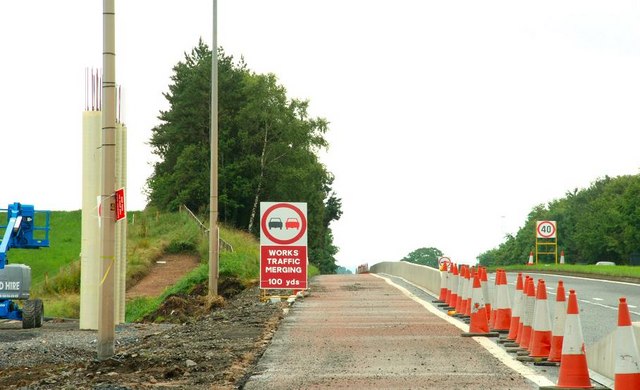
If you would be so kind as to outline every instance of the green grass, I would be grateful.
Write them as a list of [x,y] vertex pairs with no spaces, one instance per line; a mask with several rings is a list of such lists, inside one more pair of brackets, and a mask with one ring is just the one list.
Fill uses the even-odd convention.
[[[187,213],[160,213],[153,210],[147,210],[143,212],[129,212],[127,217],[128,227],[127,256],[127,284],[131,285],[146,275],[155,261],[166,253],[180,253],[189,252],[199,255],[202,264],[187,275],[175,285],[167,289],[159,298],[140,298],[127,302],[126,321],[139,319],[156,309],[167,295],[178,293],[189,293],[195,285],[208,282],[208,238],[200,229],[197,223]],[[78,318],[79,314],[81,219],[81,211],[55,211],[51,213],[50,247],[33,250],[12,249],[9,253],[10,263],[26,264],[32,267],[32,296],[42,298],[45,304],[45,315],[52,317]],[[219,272],[221,277],[232,276],[239,278],[244,285],[256,284],[259,277],[259,244],[255,238],[248,233],[222,226],[220,230],[220,237],[233,246],[233,252],[222,250],[220,254]],[[309,265],[308,274],[309,278],[319,274],[317,267]]]
[[[37,286],[43,283],[45,280],[54,276],[62,269],[80,258],[80,244],[81,226],[80,221],[81,215],[80,211],[56,211],[51,213],[50,226],[50,248],[30,249],[11,249],[8,253],[9,262],[13,264],[25,264],[30,266],[32,270],[32,286]],[[6,225],[6,214],[0,216],[5,218],[1,223]]]
[[536,271],[560,273],[577,274],[608,276],[622,278],[640,279],[640,267],[634,266],[603,266],[589,265],[567,264],[540,264],[531,266],[521,265],[513,265],[498,267],[492,267],[492,269],[501,268],[510,271]]

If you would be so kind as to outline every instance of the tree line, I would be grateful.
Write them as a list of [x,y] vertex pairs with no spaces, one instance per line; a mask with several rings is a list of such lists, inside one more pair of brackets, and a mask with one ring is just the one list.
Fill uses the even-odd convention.
[[[324,273],[333,273],[337,270],[334,256],[337,252],[329,223],[341,217],[341,200],[332,189],[333,176],[318,159],[318,152],[329,146],[324,136],[329,127],[326,119],[311,117],[308,113],[309,101],[288,98],[285,89],[273,74],[259,74],[250,70],[242,58],[238,62],[220,48],[217,50],[219,94],[218,112],[219,140],[218,155],[219,221],[230,226],[259,235],[259,202],[264,201],[287,201],[306,202],[308,209],[308,228],[309,260]],[[149,205],[168,211],[176,210],[182,204],[203,215],[209,207],[210,153],[210,115],[212,51],[201,41],[174,66],[168,93],[163,93],[171,108],[159,114],[160,124],[152,129],[150,144],[152,151],[159,159],[153,166],[153,172],[147,182]]]
[[[536,221],[549,220],[556,221],[558,229],[557,242],[559,251],[564,250],[566,263],[576,263],[593,264],[598,261],[612,261],[618,264],[636,263],[640,255],[640,175],[627,175],[613,178],[606,176],[594,182],[587,188],[567,192],[563,198],[535,206],[529,214],[524,224],[515,235],[507,235],[504,242],[497,247],[480,254],[478,258],[481,265],[506,265],[526,262],[530,252],[535,250],[536,240],[535,235]],[[552,257],[540,258],[545,262],[553,262]]]

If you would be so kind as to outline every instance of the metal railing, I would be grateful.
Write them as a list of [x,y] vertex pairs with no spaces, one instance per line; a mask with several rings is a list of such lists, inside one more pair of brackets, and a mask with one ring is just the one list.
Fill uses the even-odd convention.
[[[198,223],[199,227],[203,233],[203,235],[209,235],[209,228],[205,225],[202,222],[186,205],[181,205],[179,211],[186,210],[191,217]],[[219,247],[220,251],[226,251],[233,252],[234,250],[232,245],[224,240],[219,236]]]

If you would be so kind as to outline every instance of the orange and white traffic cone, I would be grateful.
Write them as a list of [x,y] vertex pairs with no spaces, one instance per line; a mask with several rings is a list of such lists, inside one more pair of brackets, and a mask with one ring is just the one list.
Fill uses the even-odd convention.
[[527,265],[530,266],[534,265],[533,258],[533,252],[531,251],[529,255],[529,257]]
[[534,316],[532,326],[532,331],[531,342],[529,348],[529,356],[535,360],[542,360],[548,358],[551,346],[552,331],[551,322],[548,305],[547,294],[545,282],[543,279],[539,279],[536,294],[536,299],[534,311]]
[[615,335],[615,349],[616,353],[614,387],[617,390],[625,390],[640,389],[640,353],[637,346],[628,306],[625,297],[619,298],[618,326]]
[[438,299],[437,300],[433,300],[432,303],[443,304],[445,303],[447,292],[448,278],[449,272],[448,267],[444,263],[440,268],[440,275],[441,279],[440,288],[440,294]]
[[525,287],[524,313],[522,323],[522,327],[519,331],[521,335],[519,333],[517,342],[522,350],[527,350],[530,344],[532,327],[533,318],[535,306],[535,288],[533,278],[529,278]]
[[474,267],[470,267],[468,275],[469,279],[466,286],[466,291],[467,301],[465,305],[464,304],[465,309],[463,313],[464,317],[470,317],[471,313],[471,306],[473,287],[473,280],[477,273],[477,271]]
[[522,273],[518,273],[515,290],[513,303],[511,320],[508,334],[507,339],[514,341],[517,339],[518,328],[523,311],[523,301],[524,297],[523,292],[523,277]]
[[455,305],[455,310],[457,316],[461,313],[463,296],[465,283],[465,279],[464,275],[468,269],[468,266],[463,264],[460,268],[458,278],[457,299]]
[[456,309],[457,314],[455,315],[458,317],[464,317],[470,298],[470,294],[471,290],[469,289],[470,285],[470,271],[469,266],[465,265],[461,274],[461,285],[459,285],[459,291],[458,298],[460,303]]
[[473,280],[470,319],[469,332],[460,334],[464,337],[480,336],[491,337],[496,337],[500,334],[496,332],[490,332],[486,314],[485,304],[482,292],[481,284],[479,275],[476,273]]
[[561,250],[560,260],[559,263],[561,264],[565,264],[565,259],[564,250]]
[[506,272],[503,270],[498,270],[496,277],[496,298],[495,321],[492,330],[507,334],[510,328],[511,316],[511,307],[507,283]]
[[591,382],[589,376],[585,347],[578,306],[575,290],[570,290],[568,300],[567,311],[561,360],[557,387],[564,388],[592,388]]
[[458,275],[459,277],[457,265],[453,262],[452,267],[452,272],[451,276],[449,280],[449,287],[450,293],[448,293],[446,302],[448,305],[448,310],[453,311],[455,310],[455,304],[457,299],[457,295]]
[[547,362],[558,363],[561,361],[562,348],[563,343],[567,309],[565,288],[564,290],[563,280],[559,280],[557,289],[556,300],[554,311],[553,327],[552,331],[551,346],[549,356]]
[[496,272],[494,279],[494,287],[490,293],[490,306],[491,310],[489,312],[489,325],[490,329],[494,329],[495,325],[496,316],[497,300],[497,291],[498,275],[500,270],[499,268]]
[[487,272],[485,267],[481,267],[480,270],[480,275],[481,287],[483,295],[483,298],[485,302],[485,307],[487,314],[487,319],[491,318],[490,317],[491,309],[490,294],[489,296],[488,281]]

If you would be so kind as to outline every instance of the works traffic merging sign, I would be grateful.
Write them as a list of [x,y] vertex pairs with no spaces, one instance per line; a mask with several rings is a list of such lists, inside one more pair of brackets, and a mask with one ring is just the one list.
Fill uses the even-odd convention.
[[260,289],[307,289],[307,203],[273,202],[261,202],[260,207],[260,243],[261,247],[260,266]]

